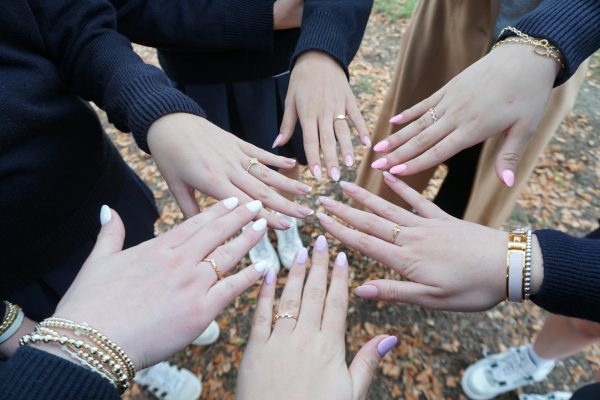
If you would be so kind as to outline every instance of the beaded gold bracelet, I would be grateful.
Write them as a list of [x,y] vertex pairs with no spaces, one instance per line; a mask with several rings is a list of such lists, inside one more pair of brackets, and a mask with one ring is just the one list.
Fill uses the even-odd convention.
[[19,311],[20,311],[20,307],[11,303],[7,301],[4,301],[5,307],[5,314],[1,324],[0,325],[0,335],[4,334],[12,325],[16,319]]
[[560,70],[564,69],[563,59],[559,49],[553,45],[546,39],[540,39],[532,37],[511,26],[509,26],[500,31],[499,38],[508,31],[513,33],[518,36],[505,38],[495,44],[492,48],[492,50],[503,44],[525,44],[533,46],[533,52],[536,54],[553,59],[559,64]]

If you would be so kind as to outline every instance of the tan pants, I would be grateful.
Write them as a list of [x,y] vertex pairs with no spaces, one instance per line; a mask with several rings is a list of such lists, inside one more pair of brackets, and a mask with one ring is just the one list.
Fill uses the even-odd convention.
[[[498,10],[499,0],[437,0],[419,2],[413,14],[411,25],[401,40],[399,57],[391,86],[385,100],[374,132],[373,143],[378,142],[399,129],[387,122],[390,118],[431,95],[459,73],[488,52]],[[528,144],[518,164],[514,187],[508,190],[495,175],[494,163],[502,142],[501,136],[488,139],[484,144],[479,160],[474,182],[464,219],[497,228],[505,222],[536,164],[537,158],[549,141],[563,119],[570,111],[585,75],[586,61],[570,80],[553,91],[543,119],[534,136]],[[378,195],[403,207],[408,207],[384,182],[380,172],[369,167],[380,155],[369,151],[359,168],[357,184]],[[435,169],[433,168],[418,174],[402,178],[416,190],[422,191],[426,188]]]

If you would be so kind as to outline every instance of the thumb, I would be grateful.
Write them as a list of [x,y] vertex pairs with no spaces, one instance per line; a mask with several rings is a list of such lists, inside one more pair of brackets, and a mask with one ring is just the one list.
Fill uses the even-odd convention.
[[95,245],[88,259],[89,260],[102,257],[107,256],[122,250],[125,234],[125,230],[121,219],[117,212],[111,209],[107,205],[102,205],[100,212],[100,221],[102,226]]
[[292,99],[286,102],[279,135],[278,135],[273,144],[273,148],[281,146],[287,143],[290,139],[294,133],[298,118],[295,101]]
[[515,177],[516,167],[520,157],[530,137],[530,131],[524,123],[517,122],[508,129],[505,140],[501,148],[497,157],[495,166],[497,175],[502,182],[509,188],[513,186],[515,181]]
[[354,358],[349,368],[349,371],[352,379],[353,391],[353,400],[361,400],[366,398],[370,384],[371,384],[375,371],[383,357],[396,345],[398,340],[396,336],[380,335],[373,338],[360,349]]

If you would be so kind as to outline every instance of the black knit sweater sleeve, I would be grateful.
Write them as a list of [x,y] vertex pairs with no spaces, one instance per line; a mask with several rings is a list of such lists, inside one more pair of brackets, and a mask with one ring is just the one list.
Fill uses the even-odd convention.
[[62,79],[72,88],[73,92],[86,100],[94,102],[107,112],[110,121],[123,131],[132,131],[138,145],[144,150],[148,152],[146,137],[149,127],[157,118],[170,113],[183,112],[204,116],[203,112],[195,102],[172,87],[167,77],[157,68],[146,64],[134,53],[128,40],[116,31],[116,11],[107,0],[89,0],[85,1],[73,0],[31,0],[30,5],[38,23],[38,28],[44,40],[48,57],[58,65]]
[[542,250],[544,269],[544,278],[539,292],[531,300],[541,307],[553,313],[591,320],[600,322],[600,240],[595,239],[575,238],[560,232],[551,230],[539,230],[535,232]]
[[[531,36],[546,39],[560,50],[563,56],[565,67],[558,76],[555,82],[555,86],[562,84],[572,76],[583,61],[600,48],[600,0],[545,0],[534,10],[526,15],[518,21],[515,27],[519,30]],[[503,37],[514,35],[508,32]]]
[[292,67],[301,54],[310,50],[319,50],[328,54],[338,61],[348,76],[348,67],[358,50],[366,27],[374,0],[305,0],[301,32],[291,63]]
[[116,388],[100,375],[71,362],[39,350],[27,347],[22,347],[6,362],[0,365],[0,397],[4,400],[85,400],[89,399],[100,400],[117,400],[121,399]]
[[172,51],[194,51],[216,49],[270,50],[273,45],[273,0],[255,0],[250,2],[245,0],[110,0],[118,12],[118,28],[121,33],[137,43]]

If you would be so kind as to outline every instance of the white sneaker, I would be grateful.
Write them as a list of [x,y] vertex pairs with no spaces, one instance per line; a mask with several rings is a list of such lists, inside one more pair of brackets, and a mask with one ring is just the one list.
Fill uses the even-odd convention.
[[218,324],[213,320],[201,335],[192,342],[193,345],[204,346],[210,345],[217,341],[220,335],[220,329]]
[[463,376],[461,382],[464,393],[472,400],[486,400],[491,399],[501,394],[529,384],[543,380],[548,375],[555,365],[553,361],[544,362],[540,365],[536,365],[528,353],[529,344],[516,348],[512,347],[508,351],[488,356],[468,367]]
[[296,218],[291,218],[292,224],[288,230],[275,230],[276,235],[278,240],[277,249],[282,264],[288,271],[291,267],[296,253],[304,246],[299,235],[298,226],[298,222]]
[[177,367],[166,362],[162,362],[154,366],[140,371],[134,376],[134,381],[146,389],[157,398],[163,400],[197,400],[202,392],[202,385],[199,379],[189,370]]
[[[268,263],[267,269],[272,267],[277,275],[281,267],[278,256],[269,239],[267,230],[263,236],[255,246],[250,250],[249,255],[251,262],[255,264],[261,261],[264,261]],[[253,223],[249,223],[244,229],[245,229]]]
[[535,394],[523,394],[519,395],[519,400],[568,400],[572,398],[572,393],[568,392],[557,391],[543,395]]

